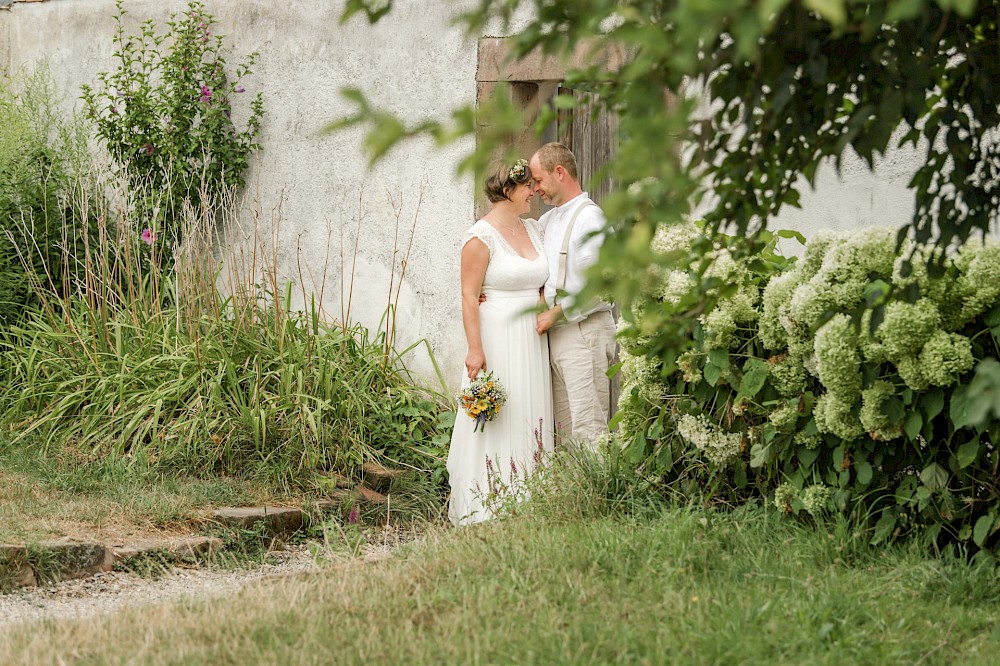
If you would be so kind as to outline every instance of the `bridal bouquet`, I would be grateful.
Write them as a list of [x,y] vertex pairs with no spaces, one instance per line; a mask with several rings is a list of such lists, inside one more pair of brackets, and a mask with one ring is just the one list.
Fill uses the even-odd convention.
[[475,421],[474,432],[484,430],[485,423],[494,419],[500,412],[501,408],[507,399],[507,392],[500,381],[490,372],[485,374],[481,374],[471,382],[470,386],[461,391],[456,397],[463,410]]

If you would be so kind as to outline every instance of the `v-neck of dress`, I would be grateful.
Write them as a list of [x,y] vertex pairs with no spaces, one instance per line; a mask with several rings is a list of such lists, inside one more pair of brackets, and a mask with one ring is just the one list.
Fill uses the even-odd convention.
[[496,236],[511,254],[526,261],[536,261],[542,254],[528,225],[522,221],[522,226],[532,246],[536,253],[536,257],[529,258],[521,254],[514,249],[502,234],[500,229],[487,220],[481,220],[490,227]]

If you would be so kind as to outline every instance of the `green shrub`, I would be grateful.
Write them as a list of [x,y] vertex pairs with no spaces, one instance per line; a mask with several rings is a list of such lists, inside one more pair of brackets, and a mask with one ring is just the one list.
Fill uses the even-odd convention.
[[[141,221],[127,215],[127,197],[116,220],[107,208],[98,213],[99,228],[85,254],[65,257],[64,262],[82,264],[84,274],[67,297],[48,296],[25,324],[12,328],[0,355],[8,379],[0,389],[0,403],[8,406],[3,420],[16,423],[21,438],[36,432],[42,442],[72,443],[88,452],[204,474],[230,473],[264,475],[290,481],[308,478],[311,471],[330,469],[349,475],[360,462],[375,457],[442,475],[443,461],[435,455],[434,442],[442,437],[437,396],[414,384],[402,363],[403,352],[387,350],[382,335],[371,337],[363,327],[324,323],[315,307],[303,315],[290,310],[291,284],[283,286],[268,264],[265,244],[256,237],[247,255],[259,263],[237,267],[238,250],[232,247],[222,274],[214,253],[219,241],[214,222],[198,216],[183,221],[185,243],[176,255],[176,268],[164,271],[155,257],[166,241],[142,235]],[[240,205],[232,200],[224,208],[233,213]],[[216,284],[224,283],[227,295],[220,295]]]
[[[924,246],[897,248],[894,232],[873,228],[847,236],[817,236],[794,264],[774,254],[772,242],[761,255],[739,258],[728,250],[728,239],[718,238],[706,276],[720,286],[715,307],[695,318],[691,336],[677,345],[674,368],[649,360],[646,354],[660,339],[647,324],[685,311],[687,290],[696,281],[685,273],[660,275],[664,288],[623,326],[624,376],[618,437],[626,446],[626,455],[672,485],[693,493],[706,486],[717,500],[736,501],[763,495],[788,512],[815,516],[833,510],[849,512],[873,527],[872,542],[913,534],[936,546],[956,541],[990,549],[996,545],[1000,492],[995,475],[999,423],[995,421],[1000,349],[1000,244],[971,241],[947,258]],[[675,248],[660,245],[661,252],[704,241],[695,227],[672,231]]]
[[[70,267],[62,265],[60,246],[77,239],[75,225],[63,226],[77,169],[86,151],[82,124],[62,118],[57,108],[52,82],[44,68],[34,72],[0,78],[0,333],[19,321],[27,308],[37,304],[36,289],[59,289]],[[33,283],[35,274],[42,278]]]
[[170,241],[179,240],[177,223],[187,203],[195,210],[202,209],[207,201],[217,201],[224,192],[244,185],[244,174],[258,145],[256,141],[263,108],[262,92],[256,93],[249,105],[249,114],[241,130],[233,120],[235,98],[246,92],[239,80],[249,75],[257,54],[251,54],[230,73],[221,36],[212,32],[214,19],[200,2],[189,2],[186,11],[171,15],[167,34],[160,34],[152,21],[143,22],[139,34],[127,35],[121,22],[125,13],[123,0],[117,0],[115,43],[116,70],[99,74],[98,87],[82,86],[87,116],[94,122],[98,137],[104,142],[120,173],[133,190],[136,213],[144,219],[143,228]]

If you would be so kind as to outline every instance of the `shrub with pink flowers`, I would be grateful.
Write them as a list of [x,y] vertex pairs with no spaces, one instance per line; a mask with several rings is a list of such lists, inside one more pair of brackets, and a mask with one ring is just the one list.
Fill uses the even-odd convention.
[[184,12],[172,15],[165,34],[160,33],[152,21],[142,23],[139,34],[127,34],[122,20],[126,13],[123,0],[118,0],[115,38],[117,68],[99,75],[99,85],[82,87],[87,115],[96,125],[98,135],[107,148],[121,176],[128,182],[137,206],[137,228],[149,229],[149,238],[178,241],[178,219],[187,203],[196,211],[217,201],[222,193],[244,185],[244,175],[254,152],[259,148],[256,139],[264,107],[261,91],[245,103],[238,103],[247,88],[239,82],[250,74],[257,54],[251,52],[232,70],[226,60],[223,36],[213,32],[213,18],[200,2],[190,2]]

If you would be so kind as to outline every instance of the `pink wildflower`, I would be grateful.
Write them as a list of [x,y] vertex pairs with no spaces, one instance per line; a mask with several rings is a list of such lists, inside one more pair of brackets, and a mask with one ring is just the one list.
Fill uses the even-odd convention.
[[353,505],[349,514],[348,521],[349,524],[357,524],[359,521],[359,516],[357,506]]
[[201,85],[201,92],[200,101],[204,103],[211,103],[212,94],[211,90],[205,85]]
[[156,241],[156,235],[151,228],[145,228],[141,234],[141,238],[146,244],[151,245]]

